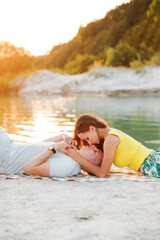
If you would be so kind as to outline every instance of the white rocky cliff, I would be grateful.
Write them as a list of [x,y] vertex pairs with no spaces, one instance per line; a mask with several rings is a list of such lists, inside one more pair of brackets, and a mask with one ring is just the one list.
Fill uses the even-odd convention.
[[90,94],[117,95],[122,94],[143,94],[148,93],[155,94],[159,94],[160,90],[160,66],[147,66],[138,70],[120,67],[119,68],[103,67],[99,67],[92,69],[86,73],[76,75],[72,75],[56,73],[46,70],[40,70],[36,72],[29,75],[25,80],[19,79],[15,81],[11,82],[11,87],[17,85],[21,85],[19,92],[20,95],[29,94],[79,94],[81,93]]

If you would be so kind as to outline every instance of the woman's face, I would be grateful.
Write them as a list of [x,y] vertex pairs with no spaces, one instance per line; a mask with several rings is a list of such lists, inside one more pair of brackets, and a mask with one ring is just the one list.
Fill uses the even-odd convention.
[[83,146],[79,152],[83,157],[92,163],[96,165],[100,165],[102,161],[103,157],[103,152],[97,148],[95,147],[97,146]]
[[89,129],[89,131],[81,133],[78,134],[78,136],[82,141],[86,141],[89,145],[94,144],[99,144],[100,140],[98,136],[98,134],[96,128],[92,126],[90,126]]

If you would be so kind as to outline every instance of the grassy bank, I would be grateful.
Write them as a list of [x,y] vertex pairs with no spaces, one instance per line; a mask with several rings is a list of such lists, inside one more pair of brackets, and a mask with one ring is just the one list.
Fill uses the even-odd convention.
[[19,74],[13,73],[7,73],[2,76],[0,76],[0,94],[17,93],[19,90],[21,86],[19,86],[12,88],[10,87],[10,83],[13,79],[13,81],[20,77],[24,79],[25,80],[28,75],[34,72],[40,70],[38,69],[28,69],[28,70],[18,73]]

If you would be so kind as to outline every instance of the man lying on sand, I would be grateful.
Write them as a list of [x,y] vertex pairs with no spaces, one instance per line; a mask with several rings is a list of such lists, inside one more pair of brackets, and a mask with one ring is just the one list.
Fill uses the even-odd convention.
[[[67,149],[72,147],[76,148],[72,139],[64,134],[51,138],[47,139],[42,142],[38,143],[19,143],[13,142],[1,126],[0,129],[0,173],[7,174],[16,174],[27,173],[47,177],[61,177],[72,176],[77,174],[81,172],[80,165],[76,162],[70,157],[65,154]],[[100,165],[103,157],[103,152],[94,147],[84,146],[79,150],[78,148],[77,150],[83,157],[92,163],[96,165]]]

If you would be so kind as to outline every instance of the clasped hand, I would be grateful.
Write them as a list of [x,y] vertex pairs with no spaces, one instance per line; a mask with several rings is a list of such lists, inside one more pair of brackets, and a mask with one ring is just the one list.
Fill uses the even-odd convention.
[[81,156],[78,151],[77,152],[75,148],[71,146],[71,147],[66,149],[66,154],[76,161],[79,162],[81,158]]

